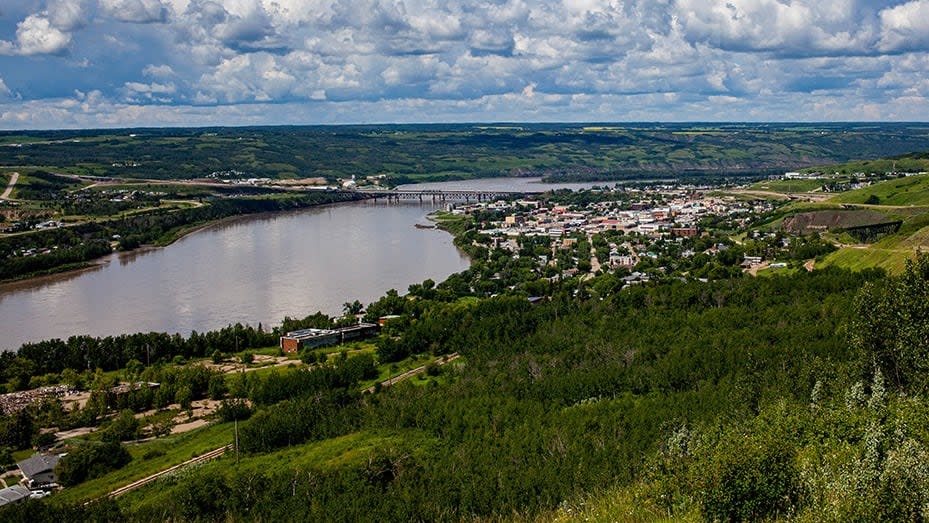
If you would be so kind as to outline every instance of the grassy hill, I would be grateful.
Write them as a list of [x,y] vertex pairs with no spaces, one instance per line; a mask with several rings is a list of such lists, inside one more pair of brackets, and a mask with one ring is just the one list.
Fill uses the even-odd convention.
[[897,233],[881,239],[873,244],[845,246],[826,257],[820,266],[833,265],[853,269],[876,267],[882,268],[892,273],[899,273],[905,267],[905,260],[913,258],[918,250],[929,251],[929,174],[889,180],[864,188],[836,195],[829,202],[844,205],[865,206],[869,209],[882,212],[892,219],[903,219],[903,224]]
[[888,180],[863,188],[839,194],[830,200],[837,203],[866,204],[872,203],[884,206],[929,206],[929,175],[920,175],[910,177]]
[[837,164],[806,168],[801,171],[806,172],[820,172],[830,174],[837,173],[841,175],[853,175],[857,173],[872,174],[870,173],[881,174],[891,172],[922,172],[929,171],[929,153],[915,153],[897,157],[869,160],[858,160]]

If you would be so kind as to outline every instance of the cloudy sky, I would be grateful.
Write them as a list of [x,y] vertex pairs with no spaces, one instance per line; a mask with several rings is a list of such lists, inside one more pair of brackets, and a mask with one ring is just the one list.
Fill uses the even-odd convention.
[[929,120],[929,0],[893,1],[865,0],[275,0],[0,0],[0,129],[204,125],[497,121],[736,121]]

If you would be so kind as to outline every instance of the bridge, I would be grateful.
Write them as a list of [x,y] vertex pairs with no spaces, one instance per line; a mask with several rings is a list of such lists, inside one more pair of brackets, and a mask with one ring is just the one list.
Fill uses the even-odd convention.
[[481,191],[469,190],[357,190],[358,193],[369,195],[373,200],[382,199],[389,201],[413,200],[438,202],[453,201],[478,202],[491,201],[497,199],[518,197],[527,194],[523,192],[505,191],[493,191],[485,190]]

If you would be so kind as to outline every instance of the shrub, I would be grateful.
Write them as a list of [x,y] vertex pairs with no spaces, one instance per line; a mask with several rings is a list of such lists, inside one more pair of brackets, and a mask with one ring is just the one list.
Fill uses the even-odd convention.
[[727,438],[721,445],[707,468],[701,472],[705,482],[700,494],[705,516],[708,520],[733,521],[754,521],[784,515],[799,500],[799,472],[795,463],[793,450],[787,442],[773,440],[765,441],[745,435]]
[[60,484],[66,487],[76,485],[84,481],[95,478],[122,467],[131,461],[131,457],[127,450],[118,442],[110,441],[98,443],[87,443],[74,447],[58,464],[55,470]]

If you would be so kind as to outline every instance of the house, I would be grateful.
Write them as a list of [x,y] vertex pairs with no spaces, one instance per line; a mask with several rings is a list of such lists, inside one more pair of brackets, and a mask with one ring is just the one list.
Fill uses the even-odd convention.
[[10,504],[17,503],[29,498],[31,494],[31,491],[20,485],[13,485],[15,486],[0,489],[0,507]]
[[60,459],[59,455],[34,454],[33,456],[23,461],[16,463],[30,487],[35,487],[57,483],[57,477],[54,470]]

